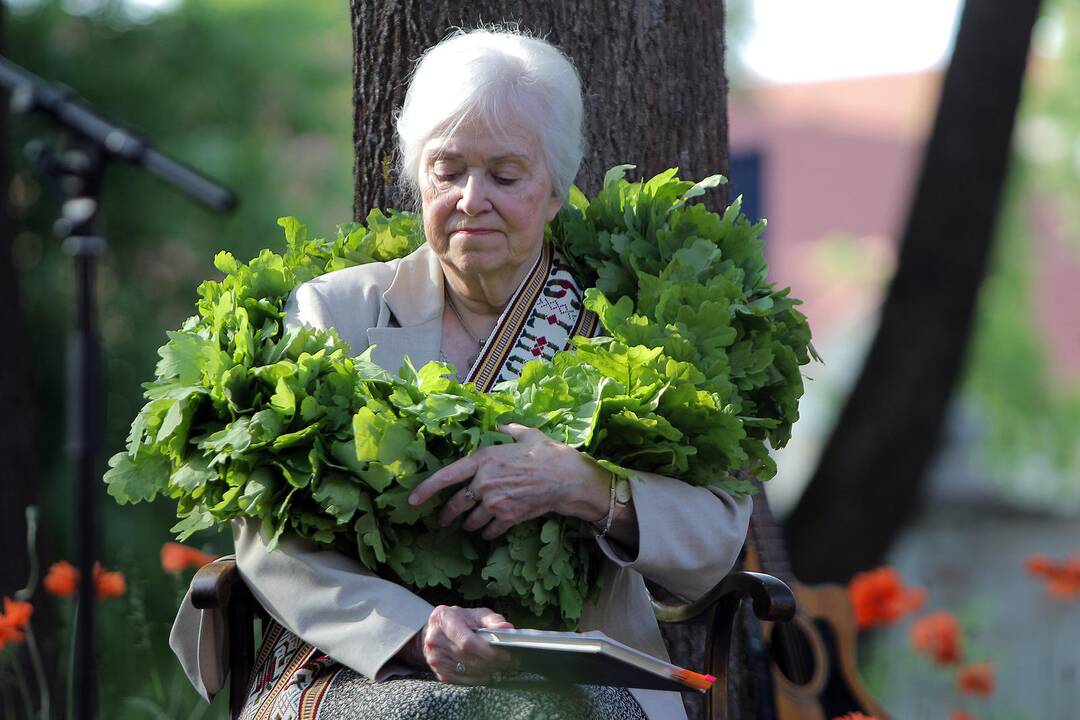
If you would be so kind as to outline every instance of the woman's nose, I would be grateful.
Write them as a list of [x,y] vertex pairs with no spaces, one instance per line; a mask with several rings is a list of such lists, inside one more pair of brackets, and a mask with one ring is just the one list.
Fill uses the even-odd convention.
[[491,205],[487,183],[475,173],[470,173],[467,177],[458,202],[458,209],[467,215],[474,216],[490,209]]

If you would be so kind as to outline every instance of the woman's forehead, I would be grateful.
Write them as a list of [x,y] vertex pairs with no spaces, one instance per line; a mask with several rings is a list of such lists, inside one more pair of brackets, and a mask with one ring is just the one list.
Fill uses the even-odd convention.
[[536,133],[517,124],[498,129],[488,128],[482,125],[471,124],[457,128],[451,135],[431,138],[424,146],[423,154],[430,159],[477,160],[487,163],[506,161],[531,163],[538,159],[538,142]]

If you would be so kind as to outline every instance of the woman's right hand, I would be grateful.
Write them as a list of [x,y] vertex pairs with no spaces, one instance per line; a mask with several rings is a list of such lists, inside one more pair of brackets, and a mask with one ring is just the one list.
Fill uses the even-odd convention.
[[514,627],[503,616],[487,608],[462,608],[455,606],[438,606],[432,612],[425,627],[418,633],[416,639],[424,661],[440,681],[464,685],[477,685],[488,681],[495,672],[508,669],[512,666],[512,658],[506,650],[496,648],[473,631],[477,628],[510,629]]

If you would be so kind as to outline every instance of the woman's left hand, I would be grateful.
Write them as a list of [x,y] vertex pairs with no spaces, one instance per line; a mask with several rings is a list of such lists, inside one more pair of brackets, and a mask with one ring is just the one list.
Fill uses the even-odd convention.
[[408,501],[418,506],[443,489],[455,485],[463,486],[446,503],[438,518],[442,525],[449,525],[457,516],[467,513],[462,526],[467,531],[482,530],[482,537],[489,540],[499,536],[515,525],[550,512],[595,521],[604,517],[608,509],[611,474],[572,448],[549,438],[538,430],[517,424],[507,424],[498,429],[514,438],[514,443],[487,447],[441,468],[415,488]]

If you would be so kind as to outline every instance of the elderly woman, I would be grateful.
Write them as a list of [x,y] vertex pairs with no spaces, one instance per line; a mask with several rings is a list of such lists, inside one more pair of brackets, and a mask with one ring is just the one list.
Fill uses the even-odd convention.
[[[569,60],[551,44],[521,34],[480,30],[458,33],[428,51],[419,61],[398,120],[402,178],[420,199],[426,244],[405,259],[331,272],[297,288],[287,308],[287,323],[336,328],[356,354],[372,345],[374,362],[396,370],[407,355],[417,366],[438,358],[469,372],[462,376],[483,390],[516,374],[524,361],[568,347],[571,336],[594,334],[599,323],[581,304],[582,289],[544,239],[544,228],[562,206],[582,158],[582,103],[579,79]],[[683,718],[678,693],[580,686],[568,691],[507,689],[489,681],[509,660],[472,631],[480,627],[510,627],[503,616],[488,607],[437,606],[393,581],[374,576],[355,560],[291,538],[270,553],[256,523],[235,524],[236,559],[243,577],[272,620],[265,634],[244,717],[416,717]],[[667,657],[643,581],[645,577],[689,599],[699,596],[730,571],[746,532],[750,505],[718,491],[651,474],[637,472],[617,499],[612,476],[579,452],[530,428],[505,426],[515,443],[490,447],[451,463],[416,487],[409,501],[418,505],[445,488],[451,490],[438,518],[490,539],[519,523],[551,512],[592,522],[604,562],[601,596],[584,607],[578,630],[595,630],[656,656]],[[171,639],[195,685],[208,697],[222,686],[222,672],[213,650],[221,635],[220,617],[200,614],[185,600]],[[543,322],[544,341],[527,331]]]

